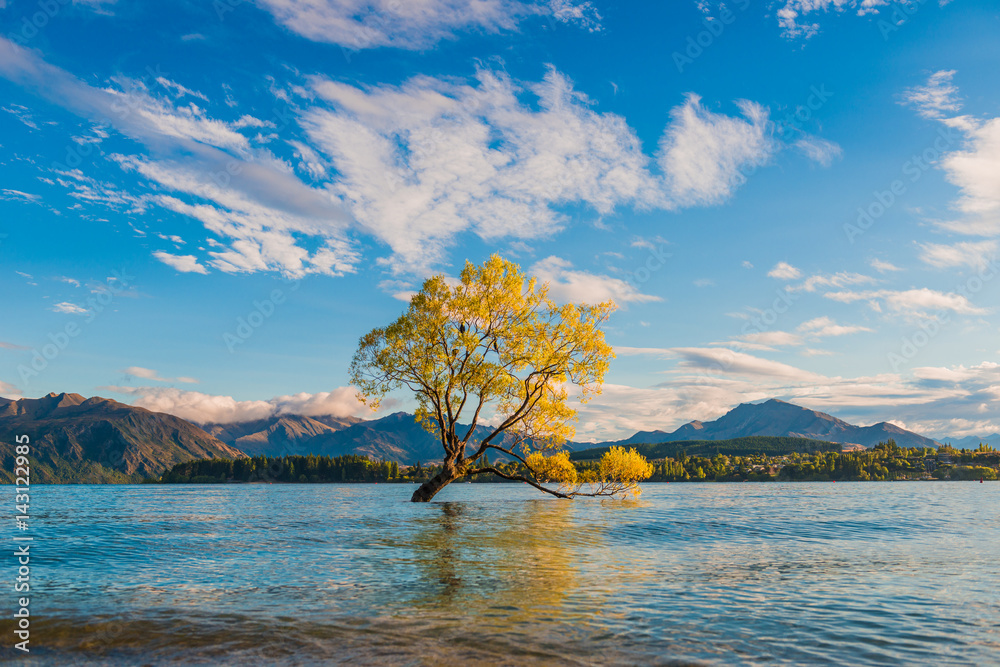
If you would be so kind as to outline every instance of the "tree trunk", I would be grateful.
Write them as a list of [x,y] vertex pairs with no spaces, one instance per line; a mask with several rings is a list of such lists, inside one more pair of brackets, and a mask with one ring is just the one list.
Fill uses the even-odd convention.
[[455,462],[446,460],[441,471],[432,478],[420,486],[413,494],[411,498],[411,502],[428,502],[443,488],[463,474],[455,464]]

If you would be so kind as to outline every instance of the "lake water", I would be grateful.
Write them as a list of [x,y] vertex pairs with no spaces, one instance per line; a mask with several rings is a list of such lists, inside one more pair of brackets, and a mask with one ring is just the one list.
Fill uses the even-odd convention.
[[[1000,483],[646,484],[638,501],[552,500],[523,485],[455,484],[441,492],[436,503],[408,503],[413,485],[33,486],[32,653],[22,664],[54,665],[463,664],[1000,664]],[[11,656],[12,625],[5,611],[2,628],[4,661]],[[0,569],[14,579],[14,558],[0,556]],[[12,609],[15,596],[5,584],[4,609]]]

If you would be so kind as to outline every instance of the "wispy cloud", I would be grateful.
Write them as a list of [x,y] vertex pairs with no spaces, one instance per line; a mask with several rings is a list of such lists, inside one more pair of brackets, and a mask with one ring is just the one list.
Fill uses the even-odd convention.
[[939,119],[947,113],[957,112],[962,108],[958,96],[958,89],[952,82],[956,70],[941,70],[931,75],[925,85],[907,89],[903,95],[903,102],[914,106],[920,115],[926,118]]
[[178,382],[194,384],[198,383],[197,379],[183,376],[174,378],[169,378],[161,377],[157,371],[142,367],[132,366],[119,371],[128,378],[134,377],[146,380],[150,380],[160,382]]
[[880,273],[897,272],[903,270],[890,262],[881,260],[877,258],[873,258],[869,263],[870,266]]
[[961,267],[968,267],[976,269],[984,268],[997,259],[1000,243],[994,240],[988,240],[979,242],[962,242],[950,245],[940,244],[920,244],[920,260],[933,267],[943,269]]
[[22,123],[30,128],[35,130],[39,129],[37,124],[34,120],[28,108],[21,105],[12,104],[9,106],[0,107],[0,110],[4,111],[14,116]]
[[18,200],[32,203],[36,203],[41,199],[40,195],[9,189],[0,189],[0,199],[13,200]]
[[547,16],[558,22],[575,25],[592,32],[600,30],[602,18],[592,3],[568,0],[427,0],[417,3],[392,0],[261,0],[261,4],[282,24],[294,32],[313,41],[330,43],[357,50],[388,46],[404,49],[424,49],[459,32],[476,30],[494,33],[514,31],[523,20],[536,16]]
[[[565,207],[584,206],[604,217],[622,206],[642,210],[716,204],[731,196],[743,181],[743,168],[764,165],[781,146],[771,135],[767,109],[750,101],[737,102],[741,117],[708,111],[694,94],[673,110],[656,155],[646,155],[634,130],[619,115],[603,113],[562,74],[551,67],[540,82],[517,82],[502,72],[480,69],[472,82],[418,76],[398,86],[353,86],[318,76],[306,77],[306,85],[272,90],[289,102],[288,116],[306,136],[286,139],[299,158],[289,163],[241,132],[274,124],[245,114],[230,122],[213,118],[197,103],[200,94],[159,74],[147,79],[116,78],[105,88],[96,88],[47,63],[36,54],[4,39],[0,49],[0,74],[98,123],[108,118],[108,127],[146,146],[142,155],[110,154],[121,168],[146,180],[155,194],[128,195],[77,170],[60,170],[58,181],[80,200],[138,212],[155,205],[195,219],[228,243],[187,265],[233,272],[276,271],[297,276],[315,272],[336,275],[354,271],[362,258],[351,232],[359,230],[391,248],[391,256],[379,261],[394,272],[422,276],[447,259],[447,250],[460,235],[471,232],[489,243],[547,238],[570,223]],[[305,3],[284,3],[284,7],[324,13],[341,9]],[[545,4],[545,11],[573,15],[569,4]],[[476,11],[488,11],[488,3],[478,3]]]
[[[157,95],[146,80],[117,77],[106,89],[90,86],[67,72],[43,61],[37,54],[0,37],[0,75],[96,122],[106,121],[120,133],[145,145],[148,150],[142,157],[112,155],[124,169],[140,173],[162,189],[197,198],[201,203],[193,205],[162,195],[155,200],[160,205],[178,204],[175,208],[204,221],[207,227],[232,240],[229,250],[214,258],[219,268],[232,271],[252,267],[300,275],[309,272],[334,273],[350,270],[357,258],[344,237],[348,218],[337,200],[326,191],[307,186],[289,172],[287,165],[256,146],[229,123],[211,118],[197,104],[177,105],[168,96]],[[76,170],[62,172],[63,185],[75,188],[77,198],[99,202],[141,204],[146,197],[121,197],[95,187],[93,180]],[[322,238],[318,251],[270,254],[270,249],[297,245],[295,235]],[[228,174],[223,188],[209,176],[218,173]],[[176,94],[178,87],[166,87]]]
[[918,318],[927,318],[943,311],[969,315],[980,315],[988,313],[988,309],[974,306],[964,295],[942,292],[926,288],[897,291],[889,290],[832,292],[824,294],[825,298],[845,303],[866,301],[874,311]]
[[87,309],[69,302],[60,302],[52,306],[51,309],[54,312],[69,314],[85,314],[89,312]]
[[788,287],[792,291],[799,291],[814,292],[819,288],[840,288],[855,285],[869,284],[875,282],[874,278],[862,274],[847,272],[839,272],[834,274],[819,274],[808,277],[804,282],[799,285]]

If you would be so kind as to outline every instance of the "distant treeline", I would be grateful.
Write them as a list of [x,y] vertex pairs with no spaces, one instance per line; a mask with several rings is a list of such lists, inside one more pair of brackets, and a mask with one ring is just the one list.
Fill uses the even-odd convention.
[[159,481],[166,483],[207,483],[233,481],[240,482],[308,482],[321,483],[344,482],[385,482],[400,478],[400,468],[396,462],[372,460],[364,456],[350,455],[336,457],[307,455],[309,456],[257,457],[232,460],[220,458],[194,460],[179,464],[163,474]]
[[[902,448],[891,440],[868,450],[845,452],[834,451],[792,452],[775,456],[759,453],[732,455],[720,452],[709,455],[692,455],[683,449],[675,456],[656,458],[646,454],[655,467],[650,482],[747,481],[878,481],[912,479],[998,479],[1000,452],[983,445],[977,450]],[[440,468],[434,465],[399,466],[396,462],[374,460],[355,455],[337,457],[311,456],[259,457],[244,459],[205,459],[179,464],[153,482],[176,483],[270,482],[332,483],[349,482],[418,482],[431,478]],[[514,474],[524,471],[518,462],[496,463],[504,473]],[[505,482],[503,478],[492,475],[479,475],[468,480],[476,482]],[[597,459],[573,461],[579,470],[597,467]]]
[[929,448],[902,448],[892,440],[867,450],[843,452],[827,451],[808,453],[795,452],[780,456],[755,455],[731,456],[722,453],[711,456],[690,456],[683,452],[676,457],[654,461],[655,472],[650,481],[883,481],[911,479],[997,479],[1000,453],[985,446],[975,450],[956,450],[946,447],[936,450]]
[[[306,456],[294,455],[279,457],[257,457],[233,460],[221,458],[194,460],[176,465],[157,479],[147,479],[147,483],[291,482],[310,483],[371,482],[392,482],[407,483],[428,480],[440,471],[440,466],[428,465],[400,466],[397,462],[376,460],[357,455],[348,455],[336,457],[310,455]],[[513,474],[524,469],[517,463],[496,463],[495,468]],[[508,481],[494,475],[476,475],[468,481],[483,482]],[[491,465],[487,456],[483,465]]]
[[[805,438],[773,436],[748,436],[723,440],[692,440],[646,444],[626,445],[634,448],[649,460],[669,458],[678,458],[682,453],[691,456],[712,456],[719,454],[730,456],[750,456],[754,455],[779,456],[795,453],[840,451],[841,444]],[[572,452],[570,456],[571,460],[598,460],[610,448],[606,446]]]

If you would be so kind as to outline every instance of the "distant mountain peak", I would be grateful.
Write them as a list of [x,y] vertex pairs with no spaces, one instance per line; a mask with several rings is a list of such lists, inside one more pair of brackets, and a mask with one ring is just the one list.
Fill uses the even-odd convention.
[[831,415],[777,399],[772,398],[759,403],[741,403],[716,420],[707,422],[693,421],[683,425],[671,433],[642,431],[621,442],[625,444],[654,443],[692,439],[693,434],[697,433],[697,439],[710,440],[724,440],[753,436],[778,436],[807,438],[847,444],[860,444],[870,447],[891,437],[901,446],[916,447],[935,447],[937,442],[888,422],[865,427],[853,425]]

